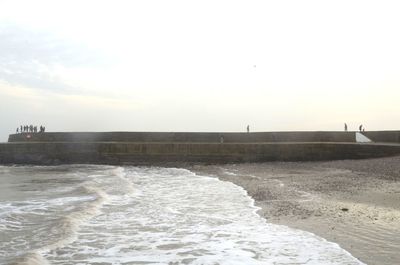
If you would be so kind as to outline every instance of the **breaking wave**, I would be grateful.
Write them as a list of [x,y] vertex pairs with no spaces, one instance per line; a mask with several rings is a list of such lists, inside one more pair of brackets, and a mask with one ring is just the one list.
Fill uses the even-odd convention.
[[[21,264],[126,264],[130,263],[135,264],[363,264],[336,244],[307,232],[268,223],[256,213],[258,209],[245,190],[231,183],[205,176],[199,176],[185,169],[167,168],[88,166],[61,167],[53,167],[51,175],[48,169],[35,169],[29,168],[28,172],[32,173],[29,179],[35,181],[31,190],[25,200],[12,200],[1,202],[0,214],[6,220],[1,223],[0,230],[7,231],[5,238],[11,241],[0,241],[0,256],[5,255],[5,261]],[[44,192],[36,193],[43,185],[47,186]]]

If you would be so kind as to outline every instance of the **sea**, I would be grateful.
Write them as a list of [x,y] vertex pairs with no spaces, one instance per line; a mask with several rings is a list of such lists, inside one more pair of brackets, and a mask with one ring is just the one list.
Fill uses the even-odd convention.
[[259,216],[253,200],[243,188],[217,178],[196,174],[186,169],[178,168],[90,165],[63,165],[59,166],[0,166],[0,264],[161,264],[244,264],[363,264],[338,245],[308,232],[270,223]]

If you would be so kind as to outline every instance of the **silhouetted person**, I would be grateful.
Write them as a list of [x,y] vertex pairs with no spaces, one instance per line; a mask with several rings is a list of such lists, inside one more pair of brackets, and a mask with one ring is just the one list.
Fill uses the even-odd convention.
[[361,124],[359,127],[359,131],[362,132],[363,125]]
[[346,123],[344,123],[344,129],[347,133],[348,130],[348,127]]
[[17,135],[19,132],[19,128],[17,126],[16,133]]
[[23,126],[21,124],[20,129],[21,134],[23,131]]
[[247,126],[247,133],[251,132],[250,131],[250,128],[248,124]]

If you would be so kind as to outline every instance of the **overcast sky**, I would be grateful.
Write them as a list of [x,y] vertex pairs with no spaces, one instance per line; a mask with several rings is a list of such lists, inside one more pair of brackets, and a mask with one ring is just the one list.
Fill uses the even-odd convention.
[[247,124],[255,131],[306,130],[342,130],[345,121],[353,131],[362,123],[367,130],[400,129],[400,1],[321,1],[250,1],[187,0],[99,1],[13,1],[0,1],[0,141],[4,141],[21,124],[45,125],[48,131],[245,131]]

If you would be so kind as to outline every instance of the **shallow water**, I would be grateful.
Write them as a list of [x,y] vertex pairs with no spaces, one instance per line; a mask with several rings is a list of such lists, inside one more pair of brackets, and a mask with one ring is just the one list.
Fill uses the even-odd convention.
[[254,202],[243,189],[229,182],[224,182],[214,178],[196,175],[186,169],[77,165],[41,167],[26,166],[22,167],[0,167],[0,263],[51,264],[362,264],[337,245],[304,231],[291,229],[287,227],[270,224],[257,215]]

